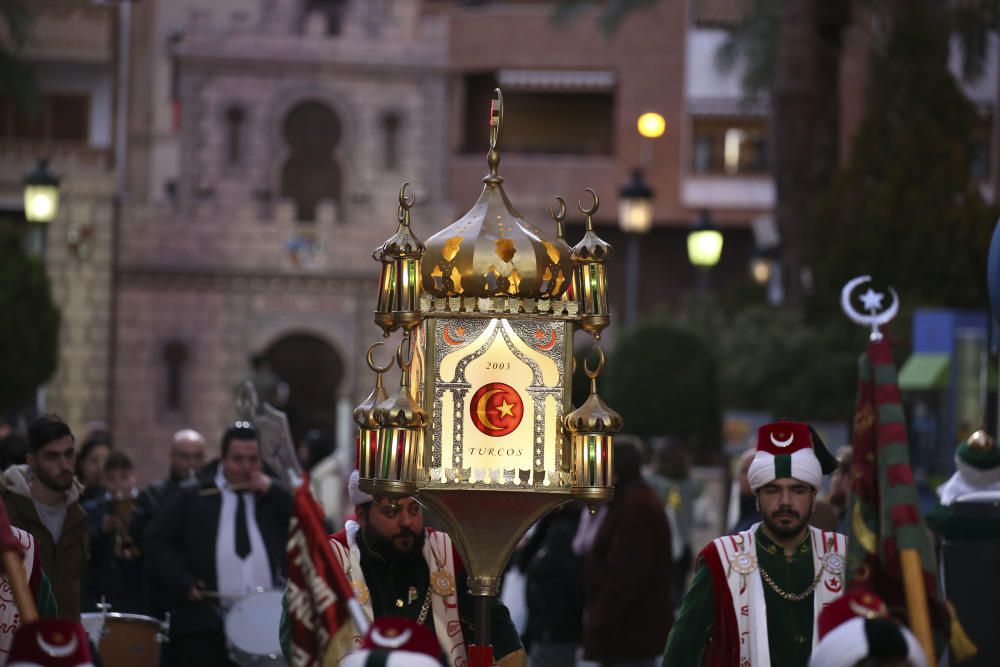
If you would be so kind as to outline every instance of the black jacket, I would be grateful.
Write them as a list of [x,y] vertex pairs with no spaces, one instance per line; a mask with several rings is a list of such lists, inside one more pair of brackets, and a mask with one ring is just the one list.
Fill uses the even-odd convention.
[[572,542],[579,523],[580,511],[575,504],[554,511],[542,519],[521,554],[520,568],[525,575],[526,600],[528,615],[525,635],[529,642],[552,643],[580,643],[582,634],[582,622],[584,603],[583,560],[573,552]]
[[[152,520],[146,532],[145,551],[157,589],[162,588],[165,599],[156,601],[156,607],[172,610],[171,630],[177,634],[220,630],[223,624],[214,600],[190,602],[187,595],[196,581],[202,581],[209,592],[218,590],[215,552],[221,504],[221,494],[204,495],[198,492],[202,489],[214,488],[214,483],[203,480],[198,482],[185,482],[180,490],[171,497]],[[256,497],[255,506],[256,521],[267,550],[275,586],[282,585],[286,570],[286,547],[293,500],[288,492],[275,481],[266,494]]]

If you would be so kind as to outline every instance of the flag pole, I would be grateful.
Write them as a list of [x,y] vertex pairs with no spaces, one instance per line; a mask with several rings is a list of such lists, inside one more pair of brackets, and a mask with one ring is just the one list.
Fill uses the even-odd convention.
[[[932,637],[927,593],[921,556],[917,549],[908,547],[899,550],[899,560],[910,628],[918,639],[929,663],[934,664],[936,655]],[[867,314],[863,314],[855,308],[851,301],[851,294],[854,289],[871,281],[871,275],[863,275],[854,278],[846,283],[841,292],[841,309],[850,320],[859,325],[870,327],[869,340],[873,343],[884,339],[880,327],[892,320],[899,311],[899,296],[892,287],[887,288],[891,299],[890,305],[883,308],[882,301],[885,295],[869,288],[864,294],[860,295],[860,299]]]
[[935,660],[935,655],[923,571],[919,552],[912,548],[900,549],[899,555],[902,572],[909,619],[911,629],[920,642],[929,663],[933,664]]

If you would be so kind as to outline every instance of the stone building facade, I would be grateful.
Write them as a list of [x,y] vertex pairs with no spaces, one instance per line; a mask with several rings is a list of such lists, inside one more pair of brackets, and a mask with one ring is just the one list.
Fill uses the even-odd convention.
[[[169,435],[184,426],[201,430],[213,445],[224,426],[235,418],[232,388],[254,373],[251,358],[262,364],[256,372],[280,376],[287,387],[289,416],[296,436],[317,427],[347,446],[354,438],[348,412],[373,381],[364,361],[367,347],[381,336],[371,319],[378,273],[371,251],[395,230],[399,187],[407,181],[418,200],[413,215],[415,229],[425,237],[447,222],[444,125],[447,79],[447,23],[419,11],[419,3],[316,3],[278,0],[260,3],[257,12],[215,16],[205,3],[188,12],[182,38],[171,41],[175,95],[171,112],[180,114],[171,148],[161,135],[139,143],[138,153],[159,163],[147,166],[139,184],[144,194],[129,204],[121,231],[113,433],[126,449],[138,453],[140,473],[148,479],[166,471]],[[168,160],[177,155],[173,173]]]

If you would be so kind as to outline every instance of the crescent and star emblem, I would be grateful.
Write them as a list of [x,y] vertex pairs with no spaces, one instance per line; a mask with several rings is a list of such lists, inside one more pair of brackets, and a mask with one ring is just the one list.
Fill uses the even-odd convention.
[[442,336],[446,344],[453,346],[459,346],[465,344],[465,328],[462,326],[458,326],[453,333],[450,331],[449,326],[446,325],[442,331]]
[[789,447],[792,443],[794,438],[793,434],[789,434],[787,439],[779,440],[773,432],[770,436],[771,443],[777,447],[782,448]]
[[509,434],[517,428],[523,418],[523,403],[520,396],[513,388],[506,384],[497,382],[492,382],[481,387],[473,394],[470,404],[470,415],[473,423],[478,430],[484,434],[493,437],[501,437]]
[[534,332],[534,336],[537,342],[533,345],[538,349],[542,351],[549,351],[556,345],[557,339],[555,330],[549,330],[549,340],[545,342],[546,334],[543,329],[538,329]]
[[841,309],[849,319],[857,324],[871,327],[873,336],[881,336],[878,331],[878,327],[885,325],[897,315],[900,304],[898,294],[892,287],[887,288],[892,301],[886,308],[882,310],[882,300],[886,294],[876,292],[869,286],[868,290],[859,296],[867,315],[861,313],[852,305],[851,298],[853,291],[858,287],[871,281],[871,276],[865,275],[853,278],[845,284],[841,292]]

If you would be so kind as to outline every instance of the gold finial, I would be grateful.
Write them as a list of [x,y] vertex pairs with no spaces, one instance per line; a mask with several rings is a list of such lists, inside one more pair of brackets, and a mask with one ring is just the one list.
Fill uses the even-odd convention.
[[979,429],[969,436],[967,443],[971,448],[983,451],[991,451],[995,446],[995,439],[985,429]]
[[380,346],[384,345],[384,341],[379,341],[369,346],[367,354],[367,364],[370,369],[377,374],[377,382],[381,382],[381,374],[385,373],[393,366],[391,361],[384,367],[379,367],[374,361],[373,353]]
[[404,361],[404,348],[410,341],[408,336],[404,336],[400,342],[396,352],[396,362],[402,372],[401,377],[401,387],[405,384],[410,369],[412,365],[412,356],[409,362]]
[[499,144],[502,132],[503,114],[503,97],[500,89],[496,88],[491,102],[490,119],[489,123],[490,127],[489,137],[490,149],[487,158],[489,170],[489,174],[484,180],[485,184],[498,185],[502,181],[497,172],[500,160],[499,149]]
[[602,372],[605,364],[605,357],[602,349],[597,345],[592,345],[591,352],[596,350],[598,355],[598,363],[596,369],[591,370],[589,364],[590,353],[584,359],[584,372],[591,382],[591,393],[597,393],[597,388],[596,381]]
[[416,195],[412,195],[408,198],[406,195],[406,190],[410,183],[405,181],[399,192],[399,198],[398,219],[399,223],[405,226],[409,226],[410,222],[410,217],[409,212],[416,202]]
[[555,199],[558,203],[558,210],[553,209],[550,205],[550,215],[556,224],[557,234],[557,239],[564,239],[564,233],[562,224],[565,219],[567,211],[565,200],[559,196],[555,196]]
[[579,210],[586,216],[586,229],[589,231],[593,231],[592,217],[598,210],[600,203],[597,193],[591,188],[585,188],[585,191],[590,193],[592,197],[592,205],[586,209],[578,199]]

